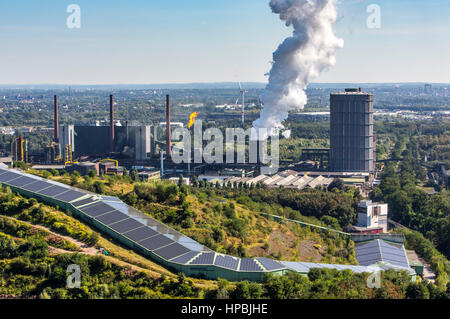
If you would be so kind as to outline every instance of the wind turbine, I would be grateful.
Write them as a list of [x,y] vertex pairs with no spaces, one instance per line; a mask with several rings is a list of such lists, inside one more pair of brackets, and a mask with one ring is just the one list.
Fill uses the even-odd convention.
[[237,109],[239,98],[240,97],[238,97],[235,102],[234,107],[234,109]]
[[242,126],[244,126],[245,120],[245,93],[249,92],[245,90],[244,90],[241,84],[241,82],[239,82],[240,93],[242,93]]

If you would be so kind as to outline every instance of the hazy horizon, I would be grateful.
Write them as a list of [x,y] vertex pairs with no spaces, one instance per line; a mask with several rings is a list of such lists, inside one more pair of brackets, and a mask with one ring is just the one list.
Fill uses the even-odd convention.
[[[116,85],[122,83],[126,85],[206,83],[219,82],[265,82],[273,52],[284,39],[292,34],[292,28],[287,27],[269,8],[269,0],[195,0],[187,2],[180,0],[152,1],[93,1],[81,0],[73,1],[81,7],[81,29],[69,29],[65,22],[70,15],[66,10],[70,3],[53,0],[39,1],[24,0],[19,2],[5,2],[0,11],[0,31],[2,43],[0,54],[0,85]],[[450,8],[449,0],[401,0],[395,1],[379,0],[381,23],[380,28],[371,28],[367,26],[368,6],[373,2],[366,0],[338,1],[338,20],[335,25],[336,35],[344,39],[344,48],[337,50],[337,65],[317,78],[318,83],[450,83],[450,41],[448,41]]]

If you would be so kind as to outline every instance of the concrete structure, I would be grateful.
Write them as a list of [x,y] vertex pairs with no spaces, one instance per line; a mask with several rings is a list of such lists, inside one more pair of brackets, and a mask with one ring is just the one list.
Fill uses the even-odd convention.
[[151,155],[151,126],[140,126],[135,129],[135,135],[136,133],[135,142],[136,140],[135,156],[136,160],[138,160],[143,161],[148,159]]
[[[102,157],[106,157],[110,152],[110,135],[111,131],[109,126],[91,126],[65,125],[60,127],[61,135],[61,149],[64,150],[70,145],[75,158],[83,156]],[[148,126],[114,126],[114,152],[129,158],[133,158],[138,161],[143,161],[150,158],[155,150],[157,133],[156,127]]]
[[358,207],[358,221],[355,230],[359,232],[382,231],[383,233],[387,233],[388,208],[388,204],[373,203],[372,201],[361,201]]
[[330,156],[330,170],[335,171],[358,172],[373,172],[375,169],[375,153],[373,125],[373,94],[365,93],[355,89],[348,89],[344,92],[332,93],[330,99],[331,116],[330,125],[330,143],[331,147]]
[[166,158],[172,157],[171,156],[171,127],[170,120],[171,122],[170,113],[170,96],[168,95],[166,95]]
[[59,143],[59,116],[58,103],[58,99],[57,95],[54,95],[54,141],[55,143]]
[[75,136],[74,125],[62,125],[59,130],[60,132],[60,136],[59,141],[62,152],[64,154],[64,150],[70,148],[72,152],[75,152]]
[[85,162],[81,162],[83,163],[78,163],[68,166],[65,167],[65,171],[72,174],[75,170],[76,171],[81,175],[83,176],[88,175],[91,170],[95,172],[97,176],[98,174],[99,176],[99,163]]
[[139,179],[144,182],[147,182],[151,180],[159,180],[161,176],[161,174],[160,170],[154,170],[152,171],[142,171],[138,173]]
[[115,129],[114,120],[114,100],[113,95],[110,95],[110,151],[111,153],[114,152],[114,140],[115,132],[114,127]]

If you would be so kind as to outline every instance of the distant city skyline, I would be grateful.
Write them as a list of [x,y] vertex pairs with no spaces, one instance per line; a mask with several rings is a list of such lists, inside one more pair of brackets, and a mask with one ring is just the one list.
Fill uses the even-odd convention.
[[[0,85],[15,84],[34,84],[85,85],[236,82],[266,82],[273,51],[292,31],[269,9],[268,0],[170,0],[98,1],[76,0],[65,1],[47,0],[38,1],[25,0],[18,2],[5,2],[0,11],[0,38],[2,45],[0,53]],[[321,75],[314,83],[396,83],[401,82],[450,83],[450,40],[450,0],[421,1],[417,0],[349,0],[338,2],[339,17],[335,27],[337,35],[345,40],[344,48],[337,51],[337,65]],[[65,23],[69,15],[65,10],[72,3],[81,7],[81,29],[69,29]],[[370,14],[366,11],[369,4],[377,4],[381,10],[381,28],[369,28],[366,21]]]

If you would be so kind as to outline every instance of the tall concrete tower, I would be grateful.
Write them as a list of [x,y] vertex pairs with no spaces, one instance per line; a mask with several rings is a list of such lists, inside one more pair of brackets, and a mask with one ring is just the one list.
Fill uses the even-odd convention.
[[361,89],[346,89],[345,92],[332,93],[330,97],[331,118],[330,137],[331,150],[330,157],[330,170],[340,172],[373,172],[375,169],[375,153],[373,123],[373,105],[374,101],[373,94],[362,92]]

